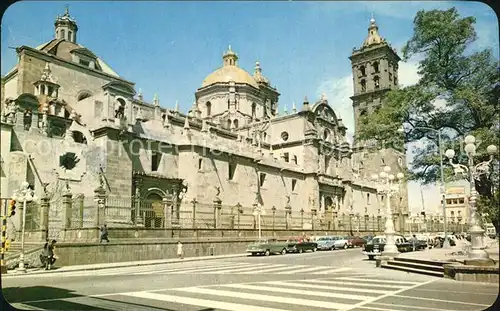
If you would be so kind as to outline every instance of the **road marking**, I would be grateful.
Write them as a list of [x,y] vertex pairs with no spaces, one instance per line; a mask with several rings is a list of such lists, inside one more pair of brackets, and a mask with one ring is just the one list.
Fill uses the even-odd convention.
[[366,286],[373,286],[386,288],[390,288],[399,289],[403,287],[408,289],[408,286],[385,285],[380,285],[375,283],[365,284],[361,283],[351,282],[338,281],[339,277],[335,280],[301,280],[302,282],[321,283],[337,285],[345,285]]
[[120,295],[163,301],[192,305],[203,307],[211,308],[215,308],[224,310],[235,311],[239,311],[243,310],[248,311],[287,311],[283,309],[270,308],[254,306],[245,305],[233,303],[224,302],[213,300],[209,300],[194,298],[177,296],[173,295],[159,294],[148,292],[134,292],[130,293],[122,294]]
[[[352,270],[352,268],[337,268],[335,269],[330,269],[325,271],[319,272],[315,272],[312,274],[328,274],[340,272],[343,272],[338,270],[341,269],[347,269]],[[373,274],[368,274],[358,273],[361,275],[368,275],[373,276]],[[349,270],[344,270],[347,271]]]
[[[405,305],[397,303],[387,303],[373,302],[372,304],[384,306],[391,306],[407,308],[414,309],[432,310],[441,311],[455,311],[455,309],[439,309],[435,307],[421,307],[413,305]],[[366,307],[369,308],[371,307]]]
[[[293,270],[283,272],[275,273],[278,274],[290,274],[307,273],[305,272],[311,273],[312,271],[323,270],[324,270],[324,267],[316,267],[318,266],[304,269],[297,270],[299,271]],[[352,270],[352,268],[341,268],[337,269],[337,272],[344,271]],[[314,275],[314,272],[313,273]]]
[[[260,273],[264,273],[280,271],[282,270],[294,268],[305,268],[310,266],[304,265],[292,265],[294,266],[289,265],[285,265],[285,267],[280,268],[278,267],[266,269],[262,269],[258,271],[260,275]],[[254,272],[243,272],[245,273],[240,273],[243,274],[250,274]]]
[[329,292],[311,291],[307,291],[303,289],[300,290],[287,288],[281,288],[269,286],[255,285],[231,284],[218,285],[218,286],[240,289],[246,289],[266,292],[267,291],[282,293],[312,296],[327,297],[346,299],[357,300],[362,300],[372,298],[372,296],[367,296],[347,294],[335,293]]
[[477,295],[485,295],[498,296],[498,292],[496,293],[475,292],[469,291],[471,292],[455,291],[448,290],[430,289],[423,289],[417,288],[419,289],[413,289],[416,291],[420,291],[439,292],[443,292],[461,294],[465,294],[472,295],[470,294]]
[[435,279],[412,286],[403,288],[394,292],[391,292],[381,296],[372,298],[373,299],[366,300],[357,304],[353,305],[349,308],[347,308],[342,311],[348,311],[365,305],[387,297],[393,296],[401,292],[403,292],[407,290],[410,290],[417,287],[429,284],[437,280]]
[[380,294],[386,294],[387,292],[386,290],[364,289],[355,288],[351,287],[345,287],[327,286],[317,285],[311,284],[295,283],[279,281],[271,281],[269,282],[264,282],[267,284],[271,284],[303,288],[314,288],[318,289],[346,291],[359,292],[371,293]]
[[[253,273],[259,273],[263,270],[255,270],[258,269],[263,266],[256,266],[252,264],[251,266],[248,266],[244,268],[240,268],[234,269],[234,267],[227,269],[227,267],[225,267],[226,269],[215,272],[219,274],[238,273],[242,273],[246,272]],[[283,268],[283,266],[287,266],[288,265],[279,264],[281,265],[270,265],[273,266],[275,266],[276,269]],[[203,274],[212,273],[214,272],[202,272],[199,274]],[[271,266],[269,265],[267,264],[264,266],[266,267]]]
[[403,311],[405,310],[390,309],[384,308],[368,307],[361,306],[357,308],[362,309],[375,310],[388,311]]
[[[155,270],[133,273],[135,275],[153,274],[157,274],[173,272],[189,272],[197,270],[202,270],[202,271],[210,269],[220,269],[228,267],[226,266],[221,267],[221,263],[217,265],[204,266],[190,267],[181,267],[173,268],[162,270],[157,271]],[[238,264],[233,264],[232,266],[237,268],[242,267],[255,266],[255,264],[247,263],[242,263]]]
[[[218,267],[204,268],[184,269],[179,269],[176,271],[169,272],[169,274],[183,274],[194,273],[198,273],[202,274],[203,273],[208,272],[211,274],[216,273],[220,270],[221,271],[227,270],[228,266],[220,266]],[[232,266],[232,269],[239,268],[248,267],[252,266],[254,268],[256,267],[266,265],[264,264],[243,264],[241,265],[236,265]]]
[[350,281],[366,281],[376,283],[385,283],[392,284],[390,283],[402,284],[415,285],[420,283],[416,282],[401,281],[389,280],[371,279],[365,279],[367,278],[360,279],[349,277],[340,277],[342,278],[338,278],[338,279]]
[[459,301],[452,301],[439,299],[433,298],[415,297],[403,295],[399,295],[395,294],[392,296],[396,297],[407,298],[412,299],[425,300],[442,302],[458,304],[463,304],[488,307],[491,305],[485,304],[480,304],[467,302]]
[[[252,294],[240,292],[227,291],[196,287],[192,287],[193,288],[173,289],[176,291],[180,291],[193,293],[198,294],[203,294],[228,297],[244,299],[282,303],[299,305],[312,306],[330,309],[330,310],[337,309],[344,309],[350,306],[347,304],[335,303],[323,301],[316,301],[314,300],[285,297],[271,296],[259,294]],[[248,310],[244,308],[237,311]]]
[[23,310],[47,310],[45,309],[40,308],[33,306],[32,306],[22,303],[12,303],[12,306],[16,308],[16,309]]

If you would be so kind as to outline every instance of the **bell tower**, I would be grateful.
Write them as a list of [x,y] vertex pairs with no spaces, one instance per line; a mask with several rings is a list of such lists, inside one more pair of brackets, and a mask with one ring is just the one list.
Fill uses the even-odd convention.
[[368,31],[368,35],[359,49],[355,48],[349,58],[351,62],[353,75],[354,94],[351,98],[353,102],[353,107],[355,123],[355,129],[354,140],[357,141],[357,136],[359,129],[359,118],[363,115],[369,114],[376,110],[382,103],[384,95],[390,90],[398,87],[398,63],[400,59],[396,52],[383,37],[380,36],[376,22],[372,14]]

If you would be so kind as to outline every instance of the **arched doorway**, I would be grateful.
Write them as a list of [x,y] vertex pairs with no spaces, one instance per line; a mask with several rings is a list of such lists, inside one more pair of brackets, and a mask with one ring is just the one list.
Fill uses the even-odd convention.
[[162,198],[162,196],[156,193],[149,193],[146,197],[141,204],[141,209],[142,215],[141,215],[144,219],[144,226],[147,228],[161,228],[163,225],[163,221],[165,217],[164,212],[164,208]]

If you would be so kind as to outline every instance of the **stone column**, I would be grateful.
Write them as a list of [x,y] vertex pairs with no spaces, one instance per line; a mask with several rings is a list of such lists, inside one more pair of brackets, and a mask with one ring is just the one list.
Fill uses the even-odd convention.
[[72,208],[72,193],[68,191],[64,193],[63,192],[62,199],[64,215],[64,228],[66,229],[71,228]]
[[168,198],[163,198],[162,200],[164,211],[164,228],[171,228],[172,224],[171,216],[172,212],[172,200]]
[[135,225],[139,227],[144,227],[143,218],[142,220],[142,215],[140,215],[141,210],[140,205],[141,205],[140,198],[140,184],[139,180],[135,180],[135,192],[134,196],[135,208]]
[[31,125],[30,130],[38,129],[39,123],[39,113],[37,109],[39,107],[35,107],[32,109],[31,116]]
[[312,208],[311,211],[311,229],[314,230],[315,230],[315,217],[317,214],[317,210],[316,208]]
[[105,224],[106,220],[105,212],[106,202],[106,193],[105,189],[101,186],[100,186],[94,190],[94,199],[96,203],[96,209],[95,226],[99,228],[103,225]]
[[196,229],[196,206],[198,202],[196,199],[197,198],[193,198],[192,202],[191,200],[192,208],[192,228],[195,229]]
[[216,197],[213,201],[214,205],[214,228],[219,228],[221,224],[220,225],[221,208],[221,204],[222,202],[220,198]]
[[49,216],[50,202],[50,198],[45,194],[44,194],[41,199],[40,208],[40,222],[41,240],[44,241],[48,238],[48,230]]

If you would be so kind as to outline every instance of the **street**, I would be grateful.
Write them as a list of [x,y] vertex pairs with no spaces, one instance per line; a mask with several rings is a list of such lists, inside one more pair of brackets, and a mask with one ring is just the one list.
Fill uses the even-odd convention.
[[180,310],[185,311],[218,310],[305,310],[400,310],[410,311],[435,310],[483,310],[492,305],[498,294],[498,284],[460,283],[455,281],[377,268],[374,261],[368,261],[359,248],[354,249],[298,254],[276,255],[268,257],[245,257],[137,267],[113,268],[101,270],[65,272],[50,271],[40,274],[2,276],[3,295],[15,308],[29,310]]

